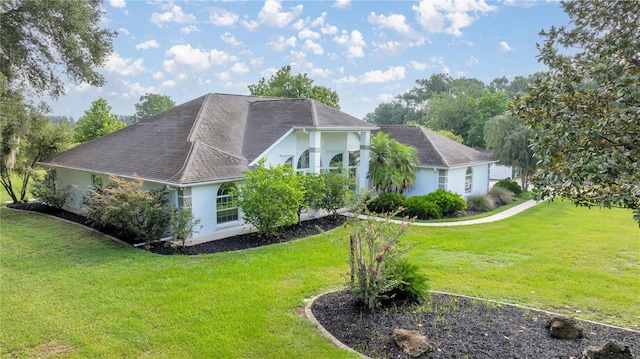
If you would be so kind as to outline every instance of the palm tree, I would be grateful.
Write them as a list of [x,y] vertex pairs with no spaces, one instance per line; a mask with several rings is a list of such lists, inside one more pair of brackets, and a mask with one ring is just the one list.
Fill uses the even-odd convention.
[[406,189],[411,188],[415,180],[415,173],[418,163],[417,152],[415,148],[403,145],[393,139],[389,139],[387,133],[379,132],[371,138],[369,176],[372,180],[373,188],[377,191],[395,191],[401,193]]

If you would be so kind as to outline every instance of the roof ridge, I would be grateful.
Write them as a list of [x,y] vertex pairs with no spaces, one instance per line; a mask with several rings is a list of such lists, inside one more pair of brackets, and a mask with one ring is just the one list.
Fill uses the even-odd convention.
[[307,98],[309,99],[305,99],[310,103],[312,115],[312,122],[314,126],[315,127],[319,127],[317,112],[316,105],[315,107],[315,102],[313,99]]
[[242,160],[246,160],[246,158],[235,155],[219,149],[217,148],[202,142],[198,142],[199,145],[209,148],[217,152],[227,155],[227,156]]
[[442,153],[438,147],[434,144],[432,139],[431,137],[431,133],[436,133],[421,126],[419,126],[420,131],[422,131],[438,155],[446,165],[448,169],[449,168],[452,167],[448,160],[447,159]]
[[214,94],[209,93],[204,96],[205,97],[199,109],[195,119],[192,127],[187,137],[187,141],[192,142],[194,142],[194,138],[198,132],[197,129],[200,126],[202,117],[202,112],[210,98]]
[[[199,143],[193,141],[189,141],[190,143],[189,151],[185,157],[185,161],[184,161],[183,165],[178,172],[177,172],[167,180],[167,182],[171,181],[177,177],[181,174],[184,175],[185,170],[189,165],[192,159],[191,155],[192,155],[194,149],[198,144]],[[180,179],[178,182],[182,182]]]

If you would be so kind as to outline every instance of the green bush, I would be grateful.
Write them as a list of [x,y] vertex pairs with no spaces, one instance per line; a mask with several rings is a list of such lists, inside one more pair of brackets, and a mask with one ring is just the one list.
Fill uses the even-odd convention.
[[467,207],[465,200],[458,194],[448,191],[439,189],[435,191],[426,195],[427,200],[436,204],[440,207],[443,216],[448,217],[453,215],[457,212],[464,211]]
[[171,233],[174,239],[180,242],[181,246],[184,248],[186,244],[186,239],[190,237],[193,234],[198,232],[198,229],[202,228],[199,218],[194,218],[190,207],[185,207],[183,208],[173,208],[170,218],[170,227]]
[[401,257],[397,262],[390,264],[392,268],[390,272],[393,279],[397,284],[391,292],[391,296],[395,299],[407,299],[416,301],[421,303],[428,297],[429,283],[428,277],[421,272],[419,266]]
[[334,216],[336,216],[339,209],[345,207],[346,203],[346,198],[347,192],[351,191],[350,187],[353,182],[346,171],[338,172],[328,171],[324,171],[321,175],[324,182],[325,191],[319,199],[318,203],[319,207],[327,210]]
[[423,220],[434,219],[439,219],[443,217],[442,211],[440,207],[433,202],[428,200],[426,196],[415,196],[409,198],[405,200],[404,205],[404,210],[403,214],[412,218],[416,217]]
[[71,186],[66,186],[62,188],[57,188],[55,181],[55,171],[49,170],[44,177],[35,177],[31,190],[32,195],[41,202],[47,205],[61,210],[71,197]]
[[388,213],[396,211],[400,208],[404,206],[405,198],[403,195],[395,192],[381,192],[370,201],[368,205],[368,209],[372,212],[377,213]]
[[495,201],[491,196],[487,195],[469,195],[466,200],[467,204],[468,210],[487,212],[493,210],[495,207]]
[[518,196],[522,193],[522,189],[520,185],[515,181],[508,179],[502,179],[495,184],[494,187],[499,187],[507,189],[513,193],[517,196]]
[[84,205],[87,211],[87,217],[96,224],[105,227],[112,227],[124,231],[127,235],[146,242],[155,241],[168,235],[172,208],[166,197],[166,190],[143,190],[143,183],[141,179],[129,180],[110,175],[108,186],[99,186],[93,187],[84,199]]
[[493,198],[496,203],[505,204],[509,204],[515,201],[515,197],[514,193],[509,190],[502,187],[499,187],[495,186],[489,191],[489,195]]

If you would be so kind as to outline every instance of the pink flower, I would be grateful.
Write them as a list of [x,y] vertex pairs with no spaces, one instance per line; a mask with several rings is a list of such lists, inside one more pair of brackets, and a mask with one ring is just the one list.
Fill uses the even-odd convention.
[[378,263],[382,261],[383,257],[383,255],[382,254],[378,254],[376,258],[376,260]]
[[365,228],[365,233],[369,233],[372,231],[368,228]]
[[407,223],[406,222],[402,222],[401,225],[402,228],[406,228],[407,227]]

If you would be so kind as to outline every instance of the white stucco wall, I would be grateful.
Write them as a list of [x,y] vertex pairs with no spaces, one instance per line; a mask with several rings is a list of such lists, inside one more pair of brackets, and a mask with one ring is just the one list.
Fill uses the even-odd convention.
[[414,187],[409,191],[405,191],[404,195],[407,197],[417,196],[421,195],[425,195],[434,191],[437,190],[438,180],[438,171],[433,168],[419,168],[416,174],[416,179]]
[[491,164],[490,165],[489,172],[490,176],[489,178],[493,180],[499,180],[503,179],[510,178],[513,176],[513,170],[511,166],[508,166],[502,165],[498,163],[493,163]]
[[[464,197],[470,194],[487,194],[489,182],[488,174],[489,164],[471,165],[473,171],[471,193],[465,193],[465,182],[467,167],[451,168],[447,170],[447,190],[459,194]],[[414,188],[410,191],[405,191],[404,196],[409,197],[428,194],[438,189],[438,173],[437,169],[423,167],[418,170],[416,174],[416,182]]]

